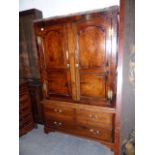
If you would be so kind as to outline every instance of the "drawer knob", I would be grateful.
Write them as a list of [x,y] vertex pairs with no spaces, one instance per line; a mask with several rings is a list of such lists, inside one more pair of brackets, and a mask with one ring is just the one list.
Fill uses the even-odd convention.
[[100,133],[99,129],[98,131],[97,129],[96,134],[99,135]]
[[56,125],[57,125],[57,122],[56,121],[52,122]]
[[61,126],[62,124],[62,122],[60,122],[54,121],[53,124],[57,126]]
[[54,109],[54,112],[58,112],[61,113],[63,111],[60,109]]
[[58,126],[61,126],[62,124],[62,122],[60,122],[59,121]]
[[90,132],[96,135],[99,135],[100,133],[100,131],[99,130],[89,129]]
[[61,111],[63,110],[59,109],[59,113],[63,112]]
[[89,129],[90,132],[94,132],[94,129]]
[[57,112],[57,109],[54,109],[55,112]]

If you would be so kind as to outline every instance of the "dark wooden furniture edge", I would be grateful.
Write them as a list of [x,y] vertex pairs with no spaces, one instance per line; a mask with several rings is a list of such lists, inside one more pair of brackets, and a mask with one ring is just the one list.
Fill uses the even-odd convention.
[[124,0],[120,0],[120,8],[119,25],[119,38],[118,42],[119,40],[118,49],[118,60],[117,77],[117,89],[116,104],[116,108],[115,125],[115,132],[114,136],[115,134],[114,140],[115,138],[114,149],[114,155],[120,155],[120,124],[121,107],[122,103],[122,92],[123,78],[122,80],[123,76],[123,50],[124,42],[123,44],[124,38]]
[[109,8],[99,9],[88,11],[80,12],[78,13],[70,14],[62,16],[56,16],[42,19],[38,19],[34,20],[34,25],[37,26],[44,26],[45,22],[47,25],[51,24],[51,20],[52,22],[52,23],[56,24],[58,21],[58,23],[65,22],[65,21],[68,22],[69,20],[74,21],[78,20],[84,16],[86,16],[88,14],[94,14],[95,16],[95,13],[100,12],[102,12],[102,14],[108,14],[112,12],[112,13],[116,13],[117,15],[119,8],[119,6],[115,5],[116,6],[107,7]]
[[[24,121],[27,120],[27,115],[25,119],[25,116],[20,115],[21,112],[23,112],[23,109],[20,109],[20,106],[24,104],[25,104],[25,101],[22,99],[20,99],[24,96],[26,96],[26,104],[28,103],[28,106],[27,106],[29,110],[28,109],[28,113],[26,110],[26,116],[27,114],[32,115],[32,111],[30,110],[32,105],[30,105],[31,103],[30,96],[27,85],[27,81],[23,79],[20,79],[19,83],[19,136],[21,136],[27,133],[32,130],[32,129],[36,127],[36,124],[34,122],[33,117],[29,118],[29,120],[27,122],[29,123],[25,124],[25,123],[23,124],[23,119]],[[22,125],[23,126],[20,126],[20,122]]]
[[42,14],[41,10],[40,10],[33,8],[33,9],[21,11],[19,13],[20,16],[25,15],[36,13],[40,13],[42,16]]

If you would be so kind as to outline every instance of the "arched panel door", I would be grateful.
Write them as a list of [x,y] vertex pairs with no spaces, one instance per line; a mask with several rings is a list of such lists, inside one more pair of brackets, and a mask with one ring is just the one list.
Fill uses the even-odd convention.
[[76,44],[76,65],[75,63],[76,68],[78,88],[78,100],[88,100],[93,102],[98,101],[103,101],[107,99],[108,91],[110,86],[109,85],[108,76],[109,78],[108,72],[110,52],[111,52],[111,36],[109,35],[109,31],[111,28],[111,22],[98,18],[92,18],[92,19],[79,22],[75,24],[74,25],[75,36]]
[[[104,28],[100,27],[92,26],[88,26],[79,31],[78,36],[79,55],[80,79],[80,94],[81,96],[94,97],[105,97],[106,85],[105,76],[103,71],[104,71],[105,58],[106,54],[105,47],[105,35]],[[97,71],[98,69],[99,73]]]
[[49,96],[67,96],[71,97],[70,75],[69,60],[69,56],[67,43],[67,39],[66,30],[65,26],[58,25],[56,26],[51,26],[47,28],[45,28],[43,36],[44,40],[44,51],[45,62],[47,77],[47,81],[48,85],[47,87]]

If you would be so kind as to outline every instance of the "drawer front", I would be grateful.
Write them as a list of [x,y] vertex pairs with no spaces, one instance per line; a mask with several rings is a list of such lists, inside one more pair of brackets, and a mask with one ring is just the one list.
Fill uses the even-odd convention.
[[102,127],[107,128],[113,128],[113,122],[114,114],[110,113],[105,113],[97,111],[93,111],[93,108],[92,110],[82,109],[77,109],[77,122],[78,124],[82,124],[93,125]]
[[110,129],[105,129],[100,127],[92,126],[82,125],[78,125],[77,128],[77,132],[78,130],[79,134],[84,136],[93,138],[106,141],[108,142],[112,142],[113,140],[113,131]]
[[44,121],[45,125],[46,126],[56,130],[62,130],[69,131],[74,129],[75,127],[75,126],[74,122],[66,121],[56,118],[46,118],[45,123]]
[[56,118],[64,120],[68,120],[73,121],[74,119],[74,109],[69,107],[59,106],[54,106],[56,105],[52,106],[47,105],[45,106],[44,107],[44,112],[45,118],[47,117]]

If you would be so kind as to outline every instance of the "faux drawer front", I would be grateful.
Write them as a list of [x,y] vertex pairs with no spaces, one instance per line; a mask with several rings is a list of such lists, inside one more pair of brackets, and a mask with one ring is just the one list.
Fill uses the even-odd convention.
[[113,128],[113,120],[114,114],[110,113],[105,113],[97,111],[93,111],[93,107],[92,106],[92,110],[82,109],[77,109],[77,123],[82,124],[93,125],[102,127],[107,128]]
[[112,130],[108,129],[104,129],[100,127],[83,125],[79,125],[78,127],[77,125],[77,129],[79,133],[80,134],[84,136],[91,137],[97,139],[106,141],[111,142],[113,141],[113,137],[112,137],[113,135]]
[[56,105],[52,106],[47,105],[45,106],[44,107],[44,113],[45,117],[58,118],[59,120],[59,118],[63,120],[68,120],[73,121],[74,119],[74,109],[69,107],[59,106],[54,106]]

